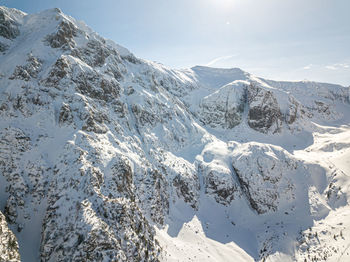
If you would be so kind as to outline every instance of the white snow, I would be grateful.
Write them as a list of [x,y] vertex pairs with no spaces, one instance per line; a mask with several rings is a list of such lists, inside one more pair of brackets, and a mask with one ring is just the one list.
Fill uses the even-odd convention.
[[249,261],[254,261],[243,249],[233,242],[225,243],[225,244],[210,238],[206,236],[201,223],[195,215],[190,222],[183,223],[182,227],[176,237],[172,237],[166,233],[167,227],[163,230],[157,230],[157,236],[160,242],[165,249],[164,261],[217,261],[228,261],[233,260],[238,262]]

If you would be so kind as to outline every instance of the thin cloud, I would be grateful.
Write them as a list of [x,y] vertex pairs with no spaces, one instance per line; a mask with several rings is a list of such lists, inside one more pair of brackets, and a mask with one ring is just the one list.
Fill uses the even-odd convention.
[[345,63],[336,63],[332,65],[328,65],[324,67],[327,69],[332,70],[347,69],[350,67],[349,64]]
[[305,70],[307,70],[312,69],[310,68],[314,65],[310,64],[302,68]]
[[210,66],[215,64],[219,62],[220,61],[227,60],[237,56],[236,53],[235,55],[231,55],[227,56],[218,57],[212,60],[204,66]]
[[324,67],[327,69],[332,70],[337,70],[338,68],[333,65],[329,65]]

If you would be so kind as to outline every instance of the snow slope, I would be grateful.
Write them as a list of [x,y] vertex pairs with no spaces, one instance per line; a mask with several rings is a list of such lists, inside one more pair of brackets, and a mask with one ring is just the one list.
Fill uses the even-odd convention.
[[[159,64],[137,58],[125,48],[101,37],[87,26],[55,9],[29,15],[14,9],[0,7],[0,210],[6,218],[8,226],[16,236],[22,261],[280,261],[297,261],[312,260],[347,261],[349,257],[349,210],[350,104],[348,87],[312,82],[277,82],[256,77],[239,69],[220,69],[197,66],[190,69],[174,70]],[[15,250],[14,261],[20,259]]]

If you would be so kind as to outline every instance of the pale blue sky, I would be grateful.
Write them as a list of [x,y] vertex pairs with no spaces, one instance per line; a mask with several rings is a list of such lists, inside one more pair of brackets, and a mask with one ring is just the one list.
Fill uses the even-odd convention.
[[1,5],[17,8],[29,13],[34,13],[48,8],[59,7],[67,14],[84,21],[98,33],[126,47],[139,57],[160,62],[171,67],[182,68],[197,65],[209,65],[215,67],[238,67],[260,76],[280,80],[312,80],[337,83],[350,86],[350,0],[175,0],[98,0],[0,0]]

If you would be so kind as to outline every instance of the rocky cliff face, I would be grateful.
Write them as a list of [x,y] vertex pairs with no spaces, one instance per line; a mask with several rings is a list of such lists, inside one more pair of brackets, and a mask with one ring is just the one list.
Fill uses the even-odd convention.
[[240,151],[233,153],[232,166],[236,174],[244,192],[252,208],[261,214],[283,208],[284,205],[289,205],[294,202],[297,197],[295,190],[295,186],[298,179],[305,179],[309,176],[302,167],[300,163],[281,149],[270,146],[255,144],[246,144],[241,146]]
[[249,107],[248,118],[248,125],[252,128],[258,131],[264,132],[268,132],[270,130],[274,133],[279,132],[281,128],[282,122],[282,113],[277,100],[272,91],[264,89],[258,86],[254,82],[250,86],[248,94]]
[[218,90],[202,99],[200,106],[201,111],[199,113],[200,117],[200,121],[205,125],[212,127],[219,127],[227,129],[231,129],[242,122],[243,114],[244,109],[246,101],[247,91],[249,83],[244,81],[236,81],[222,87]]
[[[27,261],[151,261],[158,261],[163,255],[162,244],[156,240],[154,227],[162,228],[170,224],[172,210],[182,203],[196,213],[208,201],[212,200],[219,206],[232,207],[242,202],[257,215],[278,212],[295,212],[297,203],[306,203],[311,172],[303,169],[307,166],[281,148],[259,143],[239,143],[240,135],[232,142],[229,138],[239,129],[248,134],[257,132],[264,138],[275,134],[299,132],[303,128],[314,128],[303,124],[309,119],[317,120],[341,119],[342,111],[338,110],[338,103],[349,109],[349,94],[345,88],[320,85],[323,91],[307,100],[301,90],[292,91],[293,85],[260,79],[238,69],[214,69],[199,67],[187,70],[171,70],[161,65],[139,59],[124,48],[99,36],[85,25],[55,9],[32,15],[28,15],[16,10],[0,7],[0,166],[4,206],[2,210],[6,219],[19,237],[19,251]],[[14,249],[5,255],[18,260],[17,244],[10,232],[0,234]],[[310,88],[318,89],[318,84],[310,84]],[[299,180],[309,181],[305,187]]]

